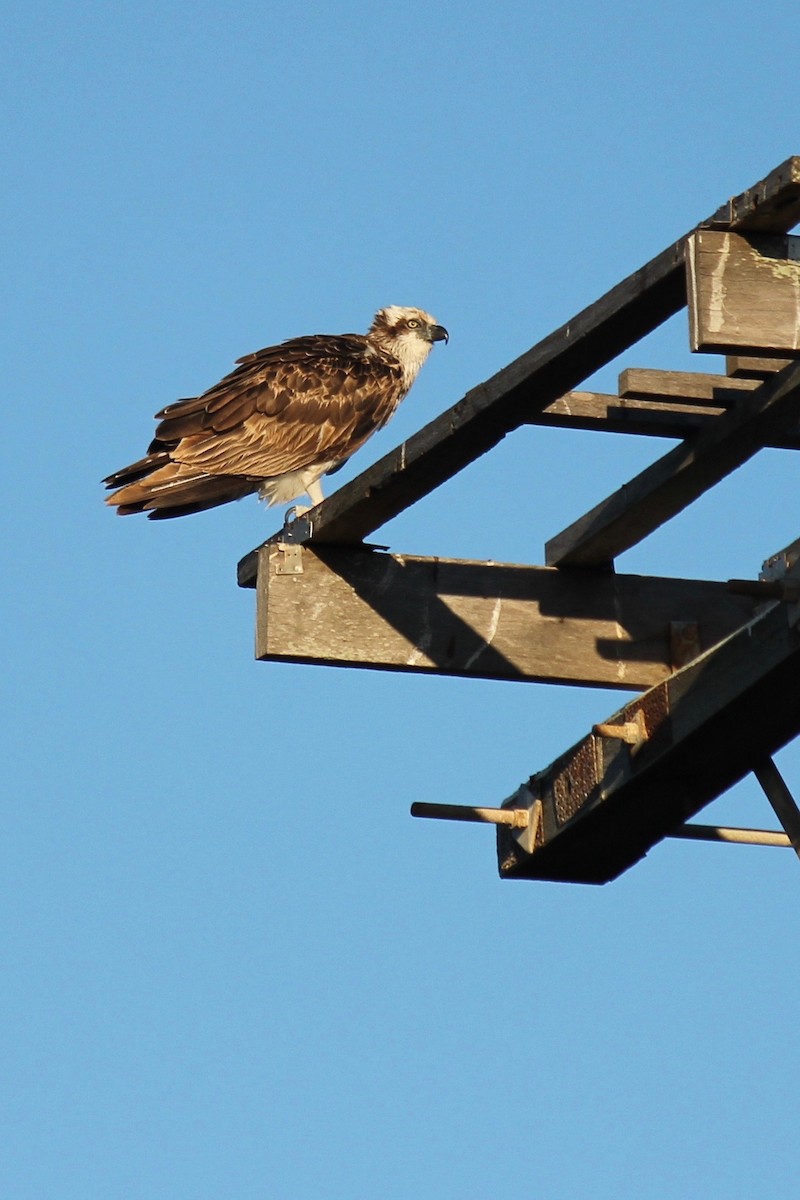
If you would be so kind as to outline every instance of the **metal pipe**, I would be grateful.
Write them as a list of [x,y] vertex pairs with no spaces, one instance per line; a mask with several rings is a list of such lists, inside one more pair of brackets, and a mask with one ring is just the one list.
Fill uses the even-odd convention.
[[[413,817],[429,818],[474,823],[486,823],[527,829],[529,823],[529,813],[527,809],[477,807],[422,802],[414,802],[410,810]],[[684,825],[666,836],[679,839],[768,846],[791,848],[792,844],[787,834],[779,831],[702,825],[693,823]]]
[[772,759],[768,757],[753,768],[753,772],[771,804],[775,813],[784,829],[789,843],[800,858],[800,810],[786,784]]
[[783,847],[791,847],[791,841],[785,833],[777,831],[741,828],[720,827],[696,824],[686,824],[668,835],[673,838]]
[[487,823],[498,825],[506,825],[517,828],[526,828],[529,823],[529,814],[527,809],[475,807],[423,802],[414,802],[411,807],[411,815],[415,817],[432,818],[464,822]]

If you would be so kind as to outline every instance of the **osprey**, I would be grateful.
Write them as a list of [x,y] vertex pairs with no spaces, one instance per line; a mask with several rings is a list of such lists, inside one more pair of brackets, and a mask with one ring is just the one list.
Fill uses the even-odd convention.
[[287,503],[306,492],[314,505],[322,501],[321,476],[337,468],[390,418],[411,387],[434,342],[448,340],[447,330],[418,308],[390,306],[378,311],[367,334],[302,336],[242,357],[234,371],[199,397],[176,401],[155,414],[160,422],[145,457],[103,480],[115,492],[105,500],[122,515],[146,511],[151,519],[173,518],[210,508],[256,492],[270,504]]

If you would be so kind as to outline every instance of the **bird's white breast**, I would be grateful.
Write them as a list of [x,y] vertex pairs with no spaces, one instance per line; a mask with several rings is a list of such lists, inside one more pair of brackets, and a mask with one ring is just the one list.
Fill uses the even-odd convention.
[[392,346],[392,352],[400,363],[403,373],[403,379],[406,390],[410,388],[423,364],[426,360],[432,348],[432,344],[411,332],[396,338]]

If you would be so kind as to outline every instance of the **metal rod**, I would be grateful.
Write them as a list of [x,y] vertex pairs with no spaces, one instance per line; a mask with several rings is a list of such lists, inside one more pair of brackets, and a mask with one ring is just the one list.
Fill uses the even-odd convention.
[[696,824],[686,824],[668,835],[673,838],[783,847],[791,847],[791,842],[787,834],[777,831],[742,828],[720,827]]
[[456,821],[506,825],[518,828],[527,828],[529,821],[528,809],[474,807],[434,803],[416,802],[411,805],[411,815],[415,817],[433,818]]
[[753,767],[754,774],[770,802],[787,835],[787,839],[800,858],[800,810],[771,757]]

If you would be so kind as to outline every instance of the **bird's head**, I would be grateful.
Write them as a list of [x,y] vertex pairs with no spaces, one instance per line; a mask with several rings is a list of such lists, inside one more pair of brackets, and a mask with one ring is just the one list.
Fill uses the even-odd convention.
[[440,341],[448,342],[449,338],[448,331],[429,314],[418,308],[392,305],[377,311],[367,337],[399,360],[403,367],[409,387],[435,342]]
[[369,334],[377,334],[390,340],[407,339],[411,341],[418,339],[429,344],[438,341],[449,341],[448,331],[429,314],[418,308],[392,305],[378,311],[375,316]]

